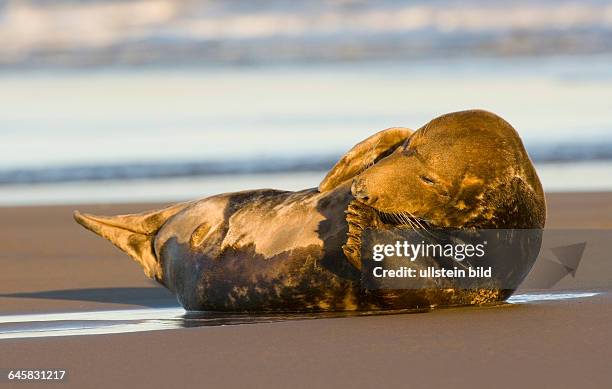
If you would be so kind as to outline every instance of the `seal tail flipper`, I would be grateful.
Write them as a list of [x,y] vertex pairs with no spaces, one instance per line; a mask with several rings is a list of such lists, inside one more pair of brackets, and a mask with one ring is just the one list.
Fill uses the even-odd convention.
[[84,227],[108,240],[135,260],[143,267],[145,274],[161,283],[163,279],[163,270],[154,251],[154,239],[157,232],[169,218],[185,208],[190,203],[182,203],[164,209],[135,214],[112,216],[100,216],[81,213],[75,210],[74,215],[75,221]]

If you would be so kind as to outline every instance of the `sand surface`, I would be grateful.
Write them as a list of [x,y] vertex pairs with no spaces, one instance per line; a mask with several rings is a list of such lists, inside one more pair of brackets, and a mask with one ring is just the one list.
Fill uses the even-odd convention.
[[[119,334],[0,340],[0,368],[38,368],[59,367],[69,369],[69,380],[59,387],[165,387],[169,385],[207,387],[371,387],[404,386],[515,387],[519,385],[529,387],[612,387],[612,297],[606,292],[612,288],[612,257],[597,251],[581,268],[576,279],[568,278],[555,287],[555,291],[576,290],[593,290],[601,294],[588,298],[530,303],[499,307],[447,309],[418,314],[305,320]],[[138,265],[108,243],[81,228],[72,221],[73,206],[0,208],[0,315],[177,306],[173,296],[144,277]],[[612,229],[612,193],[584,193],[580,194],[553,194],[548,196],[548,228]],[[162,206],[158,204],[78,206],[81,211],[105,214],[128,213]]]

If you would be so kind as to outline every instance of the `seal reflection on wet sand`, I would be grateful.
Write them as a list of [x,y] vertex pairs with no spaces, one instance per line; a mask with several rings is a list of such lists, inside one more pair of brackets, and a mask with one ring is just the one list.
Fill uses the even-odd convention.
[[[281,322],[287,321],[357,317],[380,315],[411,314],[430,312],[427,308],[421,309],[328,312],[302,313],[258,313],[200,312],[185,312],[179,308],[160,308],[156,309],[130,309],[124,310],[42,314],[35,314],[0,316],[0,339],[14,339],[65,336],[90,335],[170,330],[180,328],[208,327],[234,325]],[[544,302],[589,298],[600,294],[596,292],[572,292],[570,293],[522,294],[513,295],[507,302],[487,308],[501,308],[516,304]]]
[[[405,128],[392,128],[376,133],[349,150],[330,171],[318,187],[295,192],[265,189],[223,194],[140,214],[108,217],[74,213],[77,222],[110,241],[141,264],[146,274],[171,290],[186,310],[249,311],[341,311],[418,308],[436,306],[483,304],[505,300],[514,290],[490,289],[465,290],[451,287],[413,290],[367,289],[361,285],[361,240],[364,229],[406,228],[426,230],[436,228],[475,229],[542,229],[546,216],[543,190],[534,168],[516,131],[500,117],[481,109],[446,114],[433,120],[414,132]],[[513,275],[526,276],[533,263],[517,261]]]

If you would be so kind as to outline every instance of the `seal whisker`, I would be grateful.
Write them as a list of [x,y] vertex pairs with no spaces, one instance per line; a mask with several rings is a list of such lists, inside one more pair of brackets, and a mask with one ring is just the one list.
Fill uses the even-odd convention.
[[425,220],[417,218],[413,214],[408,211],[406,211],[411,217],[414,222],[427,234],[431,237],[435,239],[439,239],[438,238],[435,234],[430,231],[430,225]]
[[402,213],[395,213],[396,217],[403,221],[403,225],[407,225],[415,232],[421,237],[424,238],[424,237],[419,230],[421,229],[416,225],[414,221],[406,215]]

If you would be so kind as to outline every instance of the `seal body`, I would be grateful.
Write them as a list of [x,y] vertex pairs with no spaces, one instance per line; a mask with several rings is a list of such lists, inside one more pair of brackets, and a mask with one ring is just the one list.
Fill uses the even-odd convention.
[[[330,171],[319,187],[296,192],[267,189],[223,194],[142,214],[107,217],[74,213],[77,222],[114,243],[140,263],[147,274],[174,292],[181,304],[189,310],[248,311],[329,311],[427,308],[431,306],[477,304],[500,301],[508,297],[513,290],[489,288],[462,290],[450,287],[413,290],[407,289],[366,289],[362,287],[360,249],[362,232],[368,228],[436,226],[459,228],[543,228],[545,215],[543,191],[518,135],[504,120],[485,111],[464,111],[436,119],[414,133],[405,128],[393,128],[377,133],[354,147]],[[484,133],[504,144],[502,152],[513,157],[511,161],[491,155],[496,164],[474,165],[459,147],[438,141],[441,133],[451,137],[456,134],[459,146],[478,148],[478,138]],[[533,263],[520,263],[519,274],[525,276]],[[385,220],[385,215],[400,215],[401,219]],[[442,163],[434,157],[443,152]],[[451,170],[445,163],[457,164]],[[486,141],[485,147],[495,147]]]
[[347,228],[344,212],[352,198],[349,185],[346,184],[329,192],[321,193],[316,189],[293,192],[270,190],[260,190],[218,195],[193,203],[165,223],[155,238],[154,250],[163,267],[163,283],[176,294],[182,305],[188,309],[209,310],[336,310],[357,309],[357,302],[354,295],[360,275],[359,271],[346,260],[337,260],[344,257],[341,247],[346,238]]

